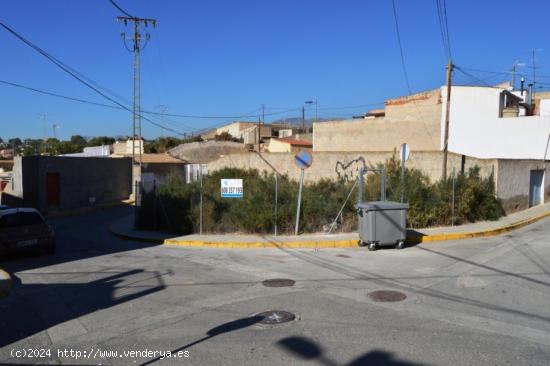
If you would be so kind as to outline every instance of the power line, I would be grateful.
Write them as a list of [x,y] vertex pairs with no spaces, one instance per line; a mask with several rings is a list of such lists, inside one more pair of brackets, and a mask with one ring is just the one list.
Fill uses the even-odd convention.
[[454,68],[459,71],[466,76],[482,84],[482,86],[491,88],[495,88],[500,89],[500,88],[493,85],[488,84],[487,81],[487,80],[482,79],[466,71],[462,68],[458,66],[454,65]]
[[132,18],[136,18],[135,17],[131,15],[127,12],[114,2],[114,0],[109,0],[111,4],[121,12],[127,16]]
[[[398,20],[395,0],[392,0],[392,5],[393,13],[395,24],[397,39],[400,52],[401,64],[406,84],[408,95],[409,97],[413,94],[411,89],[408,75],[405,60],[402,44]],[[418,113],[420,119],[426,131],[432,140],[432,135],[430,131],[427,127],[423,116],[421,111],[416,102],[413,98],[413,103]]]
[[[132,110],[116,100],[110,97],[89,83],[72,71],[67,67],[60,61],[36,45],[31,42],[15,31],[0,21],[0,26],[10,33],[18,39],[39,53],[63,71],[71,76],[86,86],[91,89],[104,98],[124,109],[128,111],[133,113]],[[171,128],[167,128],[145,117],[141,116],[144,120],[156,126],[179,135],[184,135],[184,134]]]
[[443,48],[448,60],[452,59],[451,45],[448,25],[448,21],[446,4],[446,0],[435,0],[436,4],[440,30],[442,41]]
[[398,44],[400,53],[402,70],[403,72],[407,88],[409,95],[412,94],[410,86],[410,84],[406,67],[401,39],[398,21],[396,7],[395,0],[392,0],[392,6],[395,25],[397,37],[397,40]]

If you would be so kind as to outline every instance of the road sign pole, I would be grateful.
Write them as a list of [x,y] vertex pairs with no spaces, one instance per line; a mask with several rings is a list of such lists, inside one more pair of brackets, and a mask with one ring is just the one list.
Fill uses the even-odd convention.
[[304,173],[304,169],[301,169],[301,174],[300,181],[298,198],[297,209],[296,220],[295,231],[295,235],[298,235],[299,227],[300,210],[301,206],[301,202],[303,185]]
[[203,231],[203,182],[202,165],[200,165],[200,212],[199,231],[199,235],[202,235]]
[[405,181],[405,149],[402,149],[401,162],[401,203],[405,202],[404,201]]
[[278,234],[278,189],[278,175],[279,174],[275,173],[275,212],[274,231],[274,235],[277,236]]

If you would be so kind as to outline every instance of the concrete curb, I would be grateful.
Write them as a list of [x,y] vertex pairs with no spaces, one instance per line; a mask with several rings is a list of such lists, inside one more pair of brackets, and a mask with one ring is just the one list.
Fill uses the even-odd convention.
[[113,228],[113,225],[110,225],[109,228],[110,233],[122,239],[135,241],[146,242],[150,243],[163,244],[167,240],[161,239],[149,238],[135,234],[131,234],[123,233]]
[[[357,247],[357,240],[321,241],[311,241],[305,240],[301,241],[261,242],[213,242],[194,240],[188,240],[166,239],[163,244],[169,246],[194,247],[227,248],[240,248],[242,249],[255,248],[346,248]],[[431,243],[452,240],[456,240],[480,237],[486,237],[493,236],[515,230],[550,216],[550,211],[546,213],[501,227],[495,229],[491,229],[473,232],[437,234],[433,235],[421,235],[407,236],[406,244]]]
[[4,270],[0,268],[0,299],[1,299],[8,296],[12,288],[13,284],[13,282],[10,274]]
[[407,243],[414,244],[441,241],[456,240],[480,237],[485,237],[494,236],[518,229],[535,222],[550,216],[550,211],[542,214],[504,226],[497,228],[473,232],[457,233],[439,234],[423,236],[422,235],[414,236],[407,236]]
[[281,242],[214,242],[191,240],[193,241],[170,239],[166,239],[163,244],[170,246],[199,247],[224,248],[296,248],[345,248],[356,247],[358,240],[341,240],[313,241],[305,240]]

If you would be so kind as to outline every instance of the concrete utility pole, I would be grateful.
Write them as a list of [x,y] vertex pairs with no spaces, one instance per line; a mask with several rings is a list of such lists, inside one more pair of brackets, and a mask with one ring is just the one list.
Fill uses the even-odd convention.
[[160,113],[161,120],[161,124],[162,126],[166,125],[163,123],[165,122],[164,120],[165,114],[168,109],[168,106],[162,104],[155,106],[159,109]]
[[40,116],[43,122],[43,144],[40,146],[39,153],[40,154],[44,152],[45,152],[45,148],[47,139],[47,113],[41,113]]
[[58,124],[54,123],[53,125],[52,123],[53,134],[53,138],[56,139],[57,139],[57,136],[56,131],[60,126]]
[[305,106],[303,106],[301,107],[302,119],[302,133],[305,133]]
[[261,116],[258,116],[257,131],[257,145],[258,153],[260,153],[260,136],[261,120]]
[[[119,22],[123,22],[125,26],[129,23],[133,23],[133,35],[130,39],[134,42],[131,48],[126,45],[126,34],[122,31],[121,36],[128,51],[133,53],[133,62],[134,74],[133,79],[134,83],[133,92],[133,122],[132,145],[132,157],[134,165],[138,165],[140,173],[141,175],[142,153],[141,118],[140,97],[140,50],[141,52],[150,38],[150,33],[145,33],[145,37],[142,36],[140,29],[142,23],[146,28],[150,22],[154,28],[158,22],[154,19],[125,16],[118,16],[117,19]],[[139,139],[138,159],[136,164],[136,139]],[[145,44],[141,45],[143,39],[145,39]]]
[[442,178],[446,180],[447,174],[448,147],[449,129],[450,105],[451,96],[452,76],[452,72],[454,66],[450,58],[447,66],[446,83],[446,90],[447,88],[446,97],[446,104],[445,123],[444,138],[443,155]]
[[519,66],[525,66],[525,63],[519,62],[520,61],[515,61],[512,68],[512,72],[511,85],[513,90],[515,89],[515,85],[516,69]]

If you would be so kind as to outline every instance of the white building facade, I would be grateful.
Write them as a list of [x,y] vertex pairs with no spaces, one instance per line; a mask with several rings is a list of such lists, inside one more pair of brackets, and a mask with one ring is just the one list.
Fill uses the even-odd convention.
[[[531,107],[528,103],[528,92],[511,91],[504,88],[490,87],[454,86],[451,90],[448,147],[449,152],[480,159],[497,159],[495,170],[495,181],[499,198],[507,202],[507,211],[513,211],[537,205],[550,200],[550,181],[547,177],[549,153],[550,131],[550,100],[537,100]],[[441,148],[443,148],[445,124],[446,98],[447,88],[443,87],[441,91],[442,100],[441,129]]]

